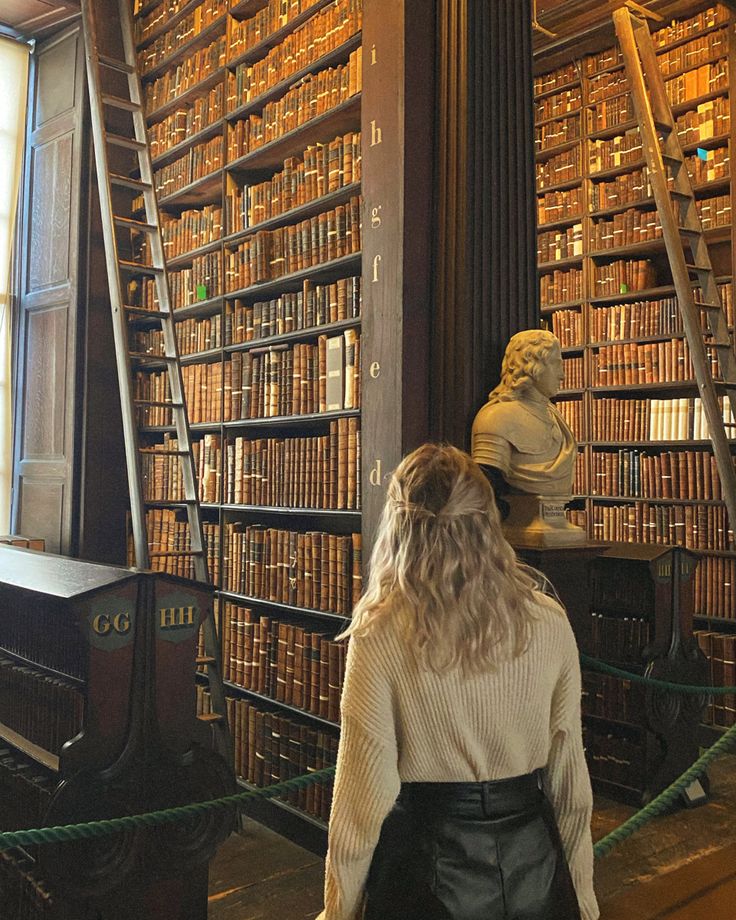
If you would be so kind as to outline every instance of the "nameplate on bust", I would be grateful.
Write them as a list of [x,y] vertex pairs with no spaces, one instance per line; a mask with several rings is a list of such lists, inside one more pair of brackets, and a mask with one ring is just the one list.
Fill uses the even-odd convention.
[[565,503],[561,501],[555,501],[553,502],[547,501],[540,502],[541,508],[541,515],[544,520],[549,521],[557,521],[565,518]]

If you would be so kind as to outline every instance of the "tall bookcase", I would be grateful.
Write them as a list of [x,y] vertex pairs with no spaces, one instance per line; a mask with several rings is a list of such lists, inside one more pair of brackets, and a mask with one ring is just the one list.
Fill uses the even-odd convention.
[[[565,388],[557,398],[579,441],[579,452],[572,517],[593,539],[682,545],[701,555],[695,578],[695,625],[701,646],[712,662],[716,681],[726,677],[721,636],[732,636],[736,622],[736,553],[727,536],[727,519],[707,430],[700,407],[674,291],[621,57],[611,26],[606,45],[568,61],[539,59],[535,87],[539,273],[543,322],[561,339],[566,372]],[[684,17],[653,28],[657,53],[688,164],[730,328],[734,327],[732,202],[734,191],[729,152],[733,149],[734,65],[733,16],[725,6],[691,3]],[[720,726],[732,725],[736,712],[724,705],[715,721]]]
[[[431,23],[411,30],[413,0],[373,2],[364,19],[361,0],[206,0],[147,3],[134,2],[136,33],[188,406],[196,453],[209,559],[219,597],[219,618],[237,772],[243,785],[264,785],[336,762],[344,647],[331,640],[346,623],[362,586],[362,548],[375,526],[387,477],[405,450],[425,437],[426,391],[420,371],[428,345],[415,311],[425,312],[429,259],[431,135],[416,142],[413,169],[404,166],[405,138],[431,105]],[[188,573],[187,538],[171,449],[174,435],[166,407],[146,407],[139,424],[154,561],[180,574]],[[282,800],[253,804],[252,813],[315,850],[324,849],[330,791],[325,785]],[[157,365],[158,334],[142,310],[130,329],[135,352],[147,355],[135,377],[139,398],[167,399],[164,364]],[[132,304],[153,308],[154,286],[138,278],[128,291]],[[423,202],[407,216],[402,200],[413,193]],[[199,688],[201,708],[209,706],[205,682]],[[411,345],[413,364],[407,368],[402,355]],[[155,557],[163,549],[180,555]]]

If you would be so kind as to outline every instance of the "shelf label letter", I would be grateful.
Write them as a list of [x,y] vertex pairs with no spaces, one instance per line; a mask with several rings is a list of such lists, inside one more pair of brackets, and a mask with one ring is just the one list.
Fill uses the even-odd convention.
[[382,256],[379,254],[375,254],[373,261],[373,272],[372,283],[377,283],[379,280],[378,271],[379,265],[382,260]]
[[369,477],[371,485],[380,487],[382,479],[382,463],[380,459],[376,459],[375,463],[372,469],[371,469]]
[[380,372],[381,370],[379,361],[375,361],[370,364],[369,369],[369,374],[371,378],[376,379],[380,376]]
[[376,47],[375,43],[374,43],[371,48],[371,66],[375,65],[377,62]]
[[370,146],[376,146],[382,142],[382,129],[376,125],[376,121],[372,119],[371,124],[371,139]]
[[374,230],[382,226],[382,219],[380,215],[380,212],[382,208],[382,204],[371,208],[371,226]]

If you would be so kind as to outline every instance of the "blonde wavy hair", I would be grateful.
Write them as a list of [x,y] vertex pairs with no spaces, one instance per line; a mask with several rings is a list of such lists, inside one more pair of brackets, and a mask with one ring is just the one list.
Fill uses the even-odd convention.
[[366,589],[355,609],[352,622],[342,635],[367,635],[379,621],[406,612],[400,621],[422,665],[438,672],[459,667],[469,674],[491,669],[526,650],[541,595],[533,591],[537,583],[504,538],[490,483],[470,456],[450,445],[425,444],[406,457],[392,475],[374,546]]
[[513,399],[520,395],[533,384],[536,376],[544,366],[554,346],[560,344],[556,336],[547,330],[534,329],[516,333],[508,342],[502,363],[500,383],[489,393],[489,403],[493,404]]

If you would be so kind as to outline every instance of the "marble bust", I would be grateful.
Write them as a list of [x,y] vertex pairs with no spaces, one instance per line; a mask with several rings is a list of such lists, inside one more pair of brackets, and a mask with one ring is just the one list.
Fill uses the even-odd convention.
[[523,546],[565,545],[584,541],[584,531],[567,523],[563,507],[571,496],[577,446],[572,432],[561,414],[550,401],[558,391],[564,375],[559,341],[552,333],[542,330],[529,330],[515,334],[508,343],[502,365],[501,382],[489,395],[488,401],[476,415],[472,429],[471,455],[486,471],[497,493],[510,510],[504,524],[508,539]]

